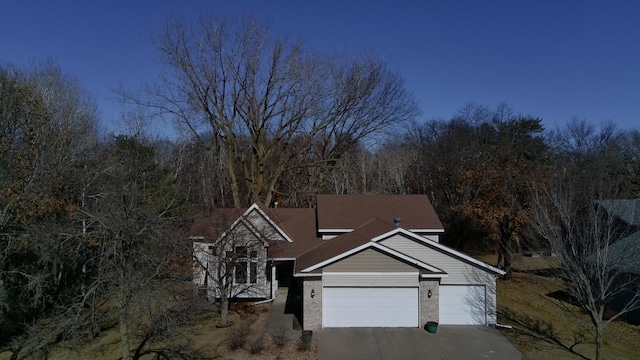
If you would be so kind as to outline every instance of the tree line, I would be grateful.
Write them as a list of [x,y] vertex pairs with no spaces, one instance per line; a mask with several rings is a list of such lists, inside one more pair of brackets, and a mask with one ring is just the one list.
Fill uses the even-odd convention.
[[510,277],[511,256],[540,241],[535,229],[536,191],[560,184],[571,191],[572,204],[583,205],[594,201],[591,185],[607,183],[608,195],[629,199],[640,196],[640,131],[621,131],[610,123],[596,124],[575,118],[556,130],[545,129],[542,119],[518,113],[507,106],[464,105],[452,118],[418,122],[420,113],[401,76],[373,54],[322,54],[313,51],[303,43],[276,34],[255,18],[204,17],[197,23],[173,20],[153,39],[166,70],[156,82],[139,91],[118,90],[123,101],[144,110],[148,116],[171,116],[185,133],[179,140],[152,139],[141,132],[123,135],[99,134],[97,105],[77,81],[49,62],[26,70],[7,65],[0,68],[0,340],[0,348],[10,348],[15,359],[44,356],[55,343],[98,337],[106,329],[118,326],[123,359],[139,356],[149,350],[189,358],[185,343],[160,350],[150,348],[150,339],[176,328],[175,307],[189,300],[175,290],[191,276],[191,256],[186,231],[194,219],[221,207],[244,207],[256,202],[283,207],[311,207],[317,193],[427,194],[445,226],[444,244],[468,253],[499,253],[499,264]]

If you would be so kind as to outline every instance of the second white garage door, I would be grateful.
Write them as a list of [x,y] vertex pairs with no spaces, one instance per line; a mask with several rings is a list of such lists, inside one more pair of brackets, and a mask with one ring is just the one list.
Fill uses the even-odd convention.
[[485,287],[481,285],[441,285],[439,289],[439,320],[440,324],[459,325],[486,325],[486,300]]
[[327,287],[323,289],[323,327],[418,327],[419,317],[419,301],[418,288],[365,287],[364,288]]

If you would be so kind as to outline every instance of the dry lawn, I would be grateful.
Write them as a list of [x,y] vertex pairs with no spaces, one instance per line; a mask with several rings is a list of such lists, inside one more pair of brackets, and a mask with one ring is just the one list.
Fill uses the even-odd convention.
[[[313,339],[309,346],[305,347],[297,340],[291,340],[280,342],[265,332],[271,304],[255,305],[241,304],[236,306],[230,313],[231,326],[221,329],[216,326],[218,318],[213,311],[208,315],[202,317],[198,322],[187,328],[181,330],[182,340],[179,340],[194,351],[191,358],[196,359],[253,359],[260,360],[283,359],[297,359],[306,360],[317,359],[317,341]],[[120,340],[118,330],[114,328],[102,334],[99,338],[92,342],[82,344],[76,349],[71,349],[68,344],[62,344],[50,353],[48,359],[55,360],[89,359],[94,360],[111,360],[120,358]],[[9,360],[11,353],[5,352],[0,354],[0,360]],[[164,344],[156,342],[151,347],[162,348]],[[142,359],[154,359],[154,355],[146,355]]]
[[[557,281],[530,272],[550,266],[546,258],[515,258],[513,279],[509,281],[498,280],[498,320],[500,324],[513,326],[513,329],[503,329],[503,333],[522,353],[525,360],[535,360],[593,359],[596,354],[592,336],[578,325],[579,321],[566,314],[557,304],[558,300],[546,295],[563,287]],[[215,327],[218,319],[213,310],[208,311],[189,327],[181,330],[180,341],[198,353],[192,358],[203,359],[317,359],[317,343],[314,338],[308,349],[300,349],[299,341],[291,340],[280,343],[277,339],[266,333],[266,326],[271,304],[256,305],[240,304],[229,314],[233,325],[226,328]],[[604,359],[640,359],[640,326],[633,326],[620,321],[614,321],[605,329]],[[68,346],[60,346],[50,354],[49,359],[73,359],[110,360],[119,358],[119,333],[115,328],[103,333],[96,341],[80,345],[79,350],[73,350]],[[586,316],[578,307],[573,307],[573,312],[580,320],[588,321]],[[485,257],[480,259],[494,265],[496,257]],[[0,360],[9,359],[10,353],[0,353]],[[153,343],[154,347],[162,347],[163,343]],[[144,359],[153,359],[151,355]]]
[[[563,289],[560,283],[547,277],[536,275],[528,271],[549,267],[548,259],[541,258],[525,258],[515,258],[514,268],[523,272],[515,272],[512,281],[498,280],[498,323],[513,326],[513,330],[502,330],[503,334],[523,353],[523,359],[541,360],[552,359],[595,359],[595,347],[592,335],[579,326],[579,320],[588,323],[587,315],[578,307],[569,306],[576,317],[566,314],[557,303],[559,301],[546,294]],[[640,359],[640,327],[627,324],[621,321],[614,321],[606,327],[603,351],[603,359]],[[495,258],[485,258],[481,260],[495,264]],[[576,342],[580,342],[573,347],[574,354],[569,350]]]

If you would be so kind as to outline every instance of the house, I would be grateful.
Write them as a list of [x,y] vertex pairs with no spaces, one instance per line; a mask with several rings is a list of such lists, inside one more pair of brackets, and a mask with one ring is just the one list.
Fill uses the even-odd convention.
[[[612,218],[616,232],[613,242],[608,247],[608,260],[614,269],[625,275],[621,279],[626,282],[624,291],[617,295],[613,302],[610,304],[614,309],[619,310],[623,308],[632,298],[640,296],[640,199],[619,199],[615,200],[600,200],[595,202],[596,206],[600,206]],[[640,324],[640,308],[626,314],[625,318],[628,322],[636,325]]]
[[239,298],[265,299],[277,297],[279,287],[288,287],[301,306],[299,317],[305,329],[319,329],[329,327],[423,327],[429,320],[445,324],[468,324],[487,325],[496,323],[496,277],[505,272],[440,244],[439,239],[444,229],[426,195],[318,195],[316,209],[268,208],[257,203],[244,210],[224,209],[211,218],[199,220],[192,230],[194,253],[194,284],[210,297],[220,296],[216,280],[226,277],[233,286],[229,289],[231,296]]

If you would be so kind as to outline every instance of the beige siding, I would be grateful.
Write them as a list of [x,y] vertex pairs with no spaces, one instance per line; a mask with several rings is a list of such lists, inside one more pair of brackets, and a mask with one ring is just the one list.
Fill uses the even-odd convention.
[[418,234],[428,239],[437,243],[439,242],[439,235],[437,234]]
[[486,300],[487,320],[489,324],[495,324],[497,319],[496,314],[496,284],[494,275],[483,270],[464,261],[448,255],[418,242],[408,239],[401,235],[397,235],[383,241],[382,244],[400,252],[411,255],[411,256],[428,264],[439,268],[446,272],[448,276],[441,279],[441,285],[468,284],[481,284],[486,285]]
[[323,286],[328,287],[414,287],[418,286],[419,279],[419,275],[417,271],[406,273],[335,273],[323,272]]
[[400,252],[407,254],[423,262],[441,269],[449,275],[441,280],[441,284],[483,284],[494,283],[494,277],[485,271],[460,259],[451,256],[436,249],[431,248],[425,245],[406,238],[400,235],[395,236],[384,240],[382,244]]
[[323,271],[330,272],[413,272],[417,270],[412,266],[380,252],[372,249],[367,249],[337,262],[324,267]]

